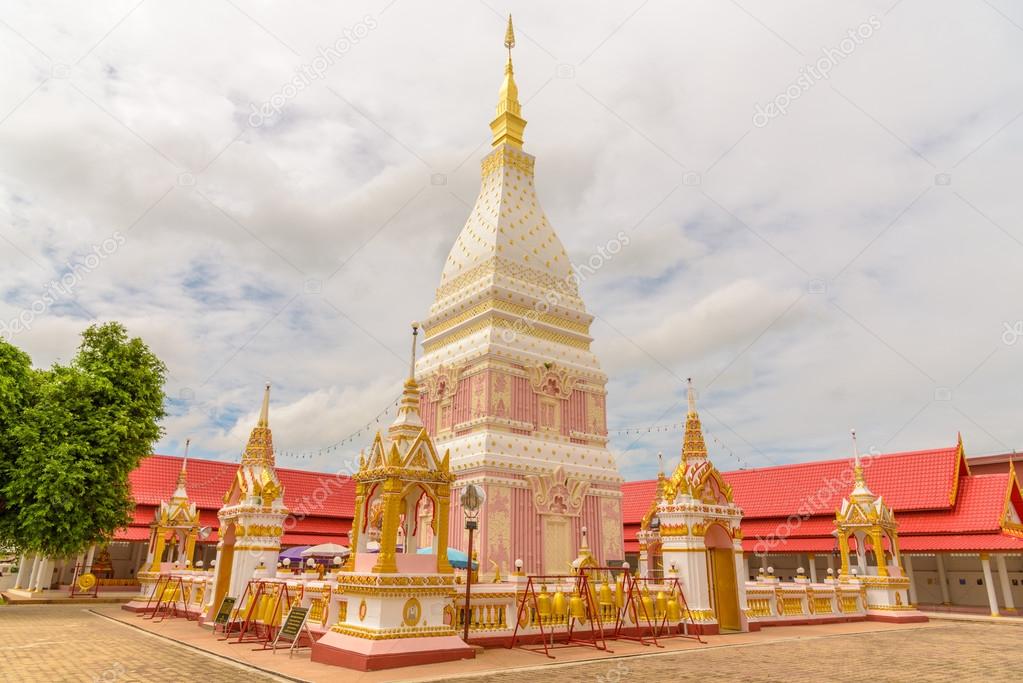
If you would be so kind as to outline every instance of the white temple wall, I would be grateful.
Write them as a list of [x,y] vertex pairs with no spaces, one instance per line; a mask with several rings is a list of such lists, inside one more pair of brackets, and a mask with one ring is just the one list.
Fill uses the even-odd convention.
[[[987,608],[989,604],[981,562],[978,554],[942,554],[948,584],[949,596],[953,605]],[[922,604],[941,604],[942,600],[936,559],[935,555],[912,555],[913,570],[918,602]],[[1017,607],[1023,606],[1023,556],[1010,556],[1005,557],[1014,602]],[[992,554],[992,569],[999,606],[1004,607],[1005,603],[996,563]]]

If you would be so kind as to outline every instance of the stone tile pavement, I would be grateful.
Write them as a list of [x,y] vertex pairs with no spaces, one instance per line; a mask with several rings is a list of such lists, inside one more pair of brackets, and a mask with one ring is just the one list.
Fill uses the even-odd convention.
[[100,682],[107,683],[200,681],[231,683],[273,681],[278,679],[198,652],[92,614],[86,606],[73,605],[0,606],[0,681],[27,683]]
[[79,681],[127,682],[202,681],[206,683],[255,682],[282,680],[259,669],[272,669],[294,680],[355,683],[450,680],[536,683],[540,679],[570,683],[618,683],[622,681],[749,681],[753,683],[843,680],[882,683],[892,681],[953,681],[957,683],[1019,681],[1023,625],[1015,621],[980,623],[947,621],[898,626],[873,622],[769,628],[757,633],[708,637],[708,645],[699,645],[691,641],[666,641],[667,651],[622,642],[612,643],[613,656],[582,648],[559,650],[555,662],[522,650],[490,649],[476,660],[378,672],[355,672],[309,662],[308,651],[289,660],[285,655],[253,651],[250,646],[222,643],[192,622],[179,619],[153,623],[110,606],[95,606],[101,617],[80,605],[0,606],[0,680],[21,683]]
[[[546,674],[561,683],[617,683],[621,681],[742,681],[750,683],[765,683],[803,681],[937,682],[954,681],[961,683],[980,681],[991,683],[1023,680],[1020,645],[1023,641],[1023,626],[1011,624],[959,623],[944,622],[938,625],[899,630],[804,637],[744,645],[714,647],[701,651],[689,650],[648,657],[631,657],[559,667],[555,670],[522,670],[460,680],[485,680],[491,683],[535,682],[538,677]],[[767,629],[782,637],[786,628]]]

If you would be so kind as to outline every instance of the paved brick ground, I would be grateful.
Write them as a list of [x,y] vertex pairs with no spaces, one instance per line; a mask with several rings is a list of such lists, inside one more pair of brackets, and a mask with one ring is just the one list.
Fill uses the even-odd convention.
[[541,677],[559,682],[614,683],[621,681],[742,681],[753,683],[808,681],[936,682],[955,681],[959,683],[980,682],[1023,681],[1019,646],[1023,639],[1023,626],[1013,625],[944,622],[939,626],[909,630],[796,639],[771,643],[671,653],[662,656],[626,658],[540,670],[512,672],[463,680],[485,680],[496,683],[535,682]]
[[[716,638],[713,645],[650,657],[629,657],[535,668],[543,659],[530,653],[515,659],[531,668],[462,678],[506,683],[545,680],[570,683],[618,683],[624,681],[748,681],[752,683],[843,680],[880,682],[897,681],[954,681],[958,683],[1020,681],[1019,645],[1023,640],[1023,625],[1000,623],[933,622],[921,628],[841,633],[826,630],[766,629],[771,642],[743,641],[739,636]],[[49,605],[37,606],[0,607],[0,680],[24,683],[78,681],[101,681],[109,683],[203,681],[217,683],[274,681],[281,679],[210,656],[92,614],[81,606]],[[352,682],[407,679],[412,672],[422,680],[425,671],[393,670],[384,675],[368,675],[316,665],[317,670],[297,674],[300,678]],[[168,623],[155,625],[155,630],[171,632],[176,625]],[[490,656],[511,657],[514,651],[500,651]],[[267,653],[263,653],[266,667],[276,664]]]
[[204,681],[220,683],[273,681],[279,679],[241,668],[97,616],[76,605],[43,605],[39,606],[0,606],[0,681],[39,683],[82,681],[106,683]]

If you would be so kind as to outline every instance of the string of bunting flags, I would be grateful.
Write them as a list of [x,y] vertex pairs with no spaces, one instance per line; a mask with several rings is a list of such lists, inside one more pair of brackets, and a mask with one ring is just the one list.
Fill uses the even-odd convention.
[[[320,456],[338,451],[344,446],[352,443],[361,438],[364,432],[369,432],[375,424],[379,424],[382,418],[387,417],[392,409],[396,409],[400,402],[400,395],[364,426],[337,442],[315,449],[296,451],[292,451],[285,449],[277,450],[276,456],[297,460],[310,460],[315,456]],[[672,432],[683,431],[685,427],[685,421],[662,425],[654,425],[646,427],[632,427],[610,430],[610,434],[617,436],[636,435],[663,432]],[[737,455],[725,444],[714,435],[704,428],[705,436],[709,438],[733,459],[740,463],[742,468],[747,468],[751,465],[743,458]]]
[[297,451],[292,451],[285,449],[276,450],[276,456],[298,460],[310,460],[315,456],[319,456],[338,451],[347,444],[354,443],[356,439],[360,439],[364,432],[371,432],[375,424],[379,424],[382,418],[387,417],[392,409],[396,409],[400,402],[400,395],[372,419],[368,421],[364,427],[357,430],[339,441],[316,449]]
[[[686,425],[685,421],[682,421],[665,425],[653,425],[645,427],[630,427],[613,430],[609,430],[609,433],[617,436],[638,435],[662,432],[671,432],[684,431]],[[703,430],[705,437],[710,438],[713,442],[730,456],[734,460],[740,464],[740,469],[747,469],[753,467],[750,463],[742,457],[737,455],[724,443],[704,427]]]

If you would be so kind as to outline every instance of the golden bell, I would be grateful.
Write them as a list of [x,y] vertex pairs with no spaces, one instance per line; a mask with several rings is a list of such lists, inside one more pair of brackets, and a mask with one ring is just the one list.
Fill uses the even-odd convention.
[[655,600],[656,616],[659,618],[663,617],[667,609],[667,597],[664,591],[658,591]]
[[625,576],[623,574],[616,583],[615,594],[615,602],[616,606],[619,610],[623,608],[625,604]]
[[552,602],[552,607],[555,620],[560,622],[567,613],[568,611],[568,602],[565,595],[560,587],[554,595]]
[[671,623],[676,623],[681,622],[681,611],[679,603],[674,594],[667,600],[667,609],[668,621]]
[[609,583],[602,583],[599,588],[599,604],[603,607],[609,606],[613,604],[613,598]]
[[644,619],[653,619],[655,615],[653,601],[650,596],[648,588],[644,587],[641,600],[642,606],[639,616]]
[[547,587],[543,585],[537,599],[537,610],[540,616],[545,619],[549,618],[552,612],[551,599],[550,595],[547,591]]
[[583,599],[578,594],[574,594],[570,600],[570,604],[571,616],[581,622],[585,622],[586,618],[586,608]]

